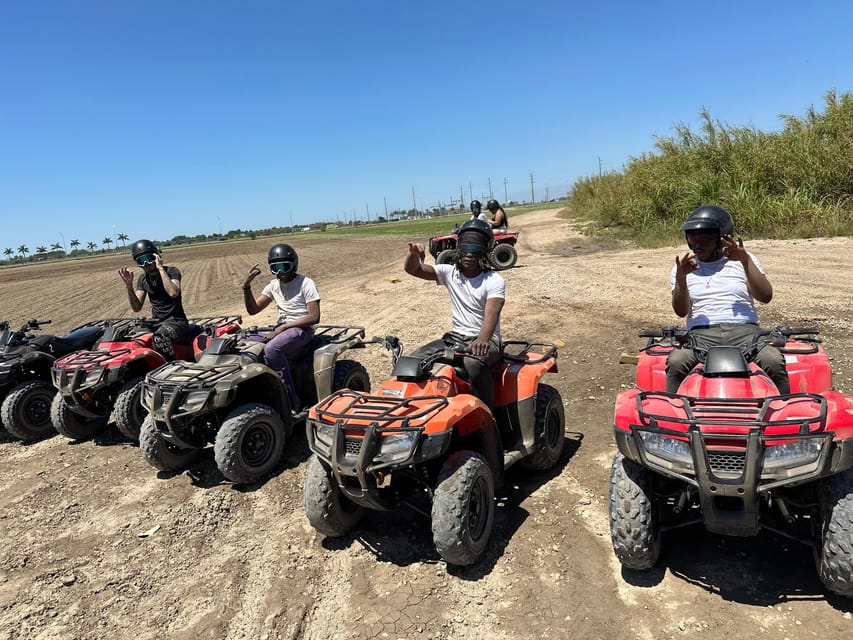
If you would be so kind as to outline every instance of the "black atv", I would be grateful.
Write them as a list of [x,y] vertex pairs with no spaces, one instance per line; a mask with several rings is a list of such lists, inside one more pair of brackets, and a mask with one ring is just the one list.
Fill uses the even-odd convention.
[[0,322],[0,398],[0,420],[7,431],[16,438],[26,441],[40,439],[55,433],[50,418],[50,406],[56,391],[51,382],[50,369],[55,360],[75,351],[91,348],[103,333],[107,320],[96,321],[77,327],[65,336],[59,337],[52,335],[31,333],[52,322],[32,319],[24,323],[19,330],[12,331],[8,321]]
[[141,394],[142,407],[150,413],[143,422],[140,434],[140,448],[147,461],[160,470],[176,470],[187,467],[207,444],[213,444],[216,463],[222,474],[230,481],[243,484],[257,481],[270,473],[281,459],[286,438],[292,433],[292,423],[306,418],[308,408],[337,389],[348,388],[366,392],[371,388],[367,371],[359,362],[337,359],[345,350],[363,347],[364,329],[360,327],[317,326],[312,340],[288,359],[293,387],[289,389],[279,373],[266,366],[264,355],[264,336],[272,327],[249,327],[231,335],[214,338],[196,362],[172,362],[148,374],[144,381]]

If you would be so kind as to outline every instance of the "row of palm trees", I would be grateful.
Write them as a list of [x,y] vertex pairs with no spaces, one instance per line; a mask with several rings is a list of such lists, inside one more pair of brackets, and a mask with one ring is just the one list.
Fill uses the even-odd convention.
[[[26,245],[22,244],[16,250],[7,247],[3,251],[4,255],[10,259],[16,253],[24,258],[30,253],[30,249]],[[122,248],[130,237],[126,234],[120,233],[116,235],[116,240],[122,242]],[[81,243],[78,239],[72,239],[69,244],[73,252],[80,247]],[[102,240],[101,244],[109,249],[115,241],[111,238],[107,237]],[[36,255],[49,253],[47,246],[38,246],[35,251]],[[50,246],[50,251],[64,251],[64,247],[59,243],[55,243]],[[98,244],[94,242],[88,242],[85,247],[91,252],[97,248]]]

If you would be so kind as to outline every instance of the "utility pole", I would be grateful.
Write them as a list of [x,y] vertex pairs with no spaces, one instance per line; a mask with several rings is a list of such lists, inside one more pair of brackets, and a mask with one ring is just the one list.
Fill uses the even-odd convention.
[[531,203],[534,204],[535,202],[535,197],[533,183],[534,185],[534,177],[532,173],[530,174],[531,194]]
[[366,213],[367,219],[369,222],[370,218],[369,207],[367,203],[366,203],[365,207],[366,209]]
[[504,204],[506,204],[508,200],[507,189],[507,179],[505,176],[504,181],[505,195]]
[[415,191],[414,187],[412,187],[413,205],[414,211],[416,215],[418,211],[416,199],[415,195]]
[[464,208],[464,192],[463,187],[464,186],[460,185],[460,206]]
[[469,180],[469,202],[473,200],[473,195],[471,182]]
[[489,199],[492,199],[493,197],[492,187],[491,183],[491,179],[489,176],[488,180],[489,190]]
[[546,185],[545,192],[546,190],[546,196],[545,200],[547,203],[550,199],[549,198],[549,189]]
[[386,197],[383,197],[384,207],[386,220],[388,218],[387,199]]
[[599,158],[598,156],[599,173],[599,177],[603,176],[602,175],[602,164],[600,156]]

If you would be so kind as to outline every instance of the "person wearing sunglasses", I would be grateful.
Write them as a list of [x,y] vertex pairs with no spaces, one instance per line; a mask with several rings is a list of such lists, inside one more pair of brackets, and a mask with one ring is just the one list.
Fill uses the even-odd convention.
[[131,254],[134,261],[144,271],[138,276],[134,287],[134,274],[126,267],[122,267],[118,272],[127,289],[128,300],[133,311],[138,313],[143,308],[146,298],[150,299],[152,319],[158,324],[154,332],[153,347],[168,360],[175,359],[174,344],[186,341],[188,336],[188,321],[182,304],[181,273],[177,267],[167,266],[162,262],[160,251],[152,241],[142,238],[131,245]]
[[320,320],[320,297],[315,282],[310,278],[298,272],[298,254],[289,244],[280,243],[271,247],[268,253],[268,266],[273,278],[256,298],[252,291],[252,281],[262,272],[257,263],[251,268],[243,282],[244,303],[248,314],[255,315],[275,302],[278,312],[276,328],[266,335],[265,356],[267,364],[274,370],[279,371],[286,383],[291,383],[287,363],[287,356],[309,342],[313,336],[313,328]]
[[464,357],[464,365],[474,395],[491,408],[493,404],[492,368],[500,361],[501,350],[500,314],[505,302],[505,280],[492,269],[487,256],[493,244],[493,233],[488,223],[477,219],[469,219],[458,229],[457,256],[452,264],[429,265],[424,263],[425,251],[423,244],[410,243],[404,266],[406,273],[425,280],[434,281],[439,285],[447,288],[450,297],[452,329],[449,336],[468,345],[472,357]]

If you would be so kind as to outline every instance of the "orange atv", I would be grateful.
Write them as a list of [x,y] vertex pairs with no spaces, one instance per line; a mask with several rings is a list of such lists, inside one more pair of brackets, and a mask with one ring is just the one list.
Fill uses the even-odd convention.
[[467,347],[447,335],[418,350],[420,357],[402,355],[402,345],[394,336],[373,339],[392,351],[394,363],[392,377],[381,384],[374,395],[342,388],[311,408],[306,426],[309,446],[312,452],[304,485],[305,512],[313,528],[327,536],[342,536],[358,523],[365,509],[390,510],[404,505],[432,518],[433,541],[440,555],[448,564],[467,565],[474,563],[486,547],[493,526],[495,489],[503,487],[506,469],[517,462],[532,470],[547,470],[557,465],[564,447],[564,407],[558,390],[540,381],[546,373],[557,371],[557,350],[554,344],[517,341],[503,343],[502,359],[494,372],[495,406],[493,411],[473,395],[461,364]]

